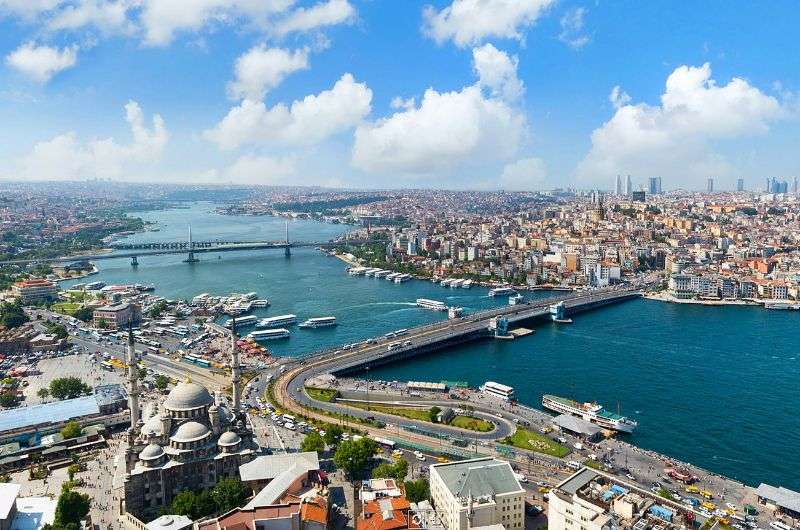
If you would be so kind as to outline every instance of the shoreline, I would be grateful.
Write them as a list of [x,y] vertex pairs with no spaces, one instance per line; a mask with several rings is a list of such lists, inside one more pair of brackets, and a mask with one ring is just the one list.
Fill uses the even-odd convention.
[[736,306],[763,307],[763,304],[757,301],[740,299],[734,300],[727,300],[723,299],[717,300],[687,299],[679,299],[665,292],[653,294],[646,294],[642,297],[646,299],[669,303],[692,305],[717,306]]

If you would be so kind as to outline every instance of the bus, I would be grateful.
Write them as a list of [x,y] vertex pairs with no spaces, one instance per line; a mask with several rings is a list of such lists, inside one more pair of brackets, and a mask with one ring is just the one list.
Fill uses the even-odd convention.
[[284,414],[283,413],[282,418],[284,422],[288,422],[295,423],[296,420],[294,416],[288,414]]
[[372,436],[372,439],[379,445],[388,449],[394,449],[395,447],[395,442],[391,440],[375,436]]

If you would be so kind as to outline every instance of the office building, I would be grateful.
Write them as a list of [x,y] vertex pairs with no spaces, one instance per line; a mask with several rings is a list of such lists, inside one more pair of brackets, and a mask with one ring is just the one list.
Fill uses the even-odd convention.
[[707,182],[707,187],[706,192],[710,193],[714,192],[714,178],[712,177],[708,177]]
[[24,304],[47,302],[55,301],[58,297],[58,286],[53,282],[49,280],[41,278],[42,279],[30,279],[17,282],[12,285],[12,294]]
[[93,326],[100,329],[113,329],[111,330],[124,329],[129,325],[138,326],[141,319],[141,310],[139,306],[134,304],[123,303],[114,305],[105,306],[95,309],[93,313]]
[[649,193],[652,195],[660,194],[662,190],[661,189],[661,177],[649,177]]
[[638,190],[640,191],[633,191],[630,195],[631,199],[636,202],[645,202],[646,200],[646,192],[642,190]]
[[615,195],[617,196],[621,196],[623,191],[622,179],[621,175],[618,174],[616,177],[615,188]]
[[798,192],[798,178],[795,176],[792,181],[792,190],[791,190],[793,194],[797,194]]
[[626,196],[630,196],[633,190],[632,182],[630,174],[629,176],[628,174],[626,179],[625,186],[625,194]]
[[493,525],[501,525],[507,530],[521,530],[524,526],[524,513],[525,491],[518,482],[509,463],[490,457],[431,465],[429,469],[431,497],[438,515],[447,530],[462,530]]
[[744,190],[744,179],[742,178],[738,178],[737,181],[737,186],[736,188],[737,192],[743,192]]

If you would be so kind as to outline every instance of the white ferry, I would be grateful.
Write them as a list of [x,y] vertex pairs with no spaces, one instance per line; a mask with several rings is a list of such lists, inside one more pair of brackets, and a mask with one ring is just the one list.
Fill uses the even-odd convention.
[[259,308],[266,308],[270,306],[270,302],[268,300],[264,299],[257,299],[252,301],[252,307]]
[[319,317],[311,318],[299,324],[299,328],[315,328],[335,326],[337,323],[336,318],[332,316],[326,317]]
[[553,395],[544,395],[542,399],[542,404],[544,408],[548,409],[561,414],[570,414],[591,422],[605,428],[627,433],[631,433],[639,423],[631,419],[605,410],[602,405],[595,403],[579,403],[573,400]]
[[348,274],[355,276],[358,275],[362,275],[369,269],[366,267],[360,266],[358,267],[352,267],[348,270]]
[[406,273],[403,273],[398,276],[397,276],[393,279],[394,283],[401,283],[407,281],[408,281],[413,278],[412,277],[411,275]]
[[520,294],[518,293],[514,295],[509,297],[508,301],[509,305],[516,305],[523,304],[525,300],[525,298]]
[[461,285],[461,288],[470,289],[473,283],[473,280],[469,279],[466,280],[465,279]]
[[398,273],[394,272],[396,273],[391,273],[385,276],[385,279],[388,281],[394,281],[395,278],[402,275],[402,273]]
[[256,325],[257,328],[275,328],[280,326],[293,324],[296,323],[297,319],[296,315],[292,314],[283,315],[272,317],[264,318],[258,321]]
[[280,339],[289,338],[290,334],[289,330],[282,328],[273,329],[261,330],[251,332],[249,335],[247,336],[257,341],[266,340],[273,340]]
[[432,300],[430,299],[420,298],[416,300],[416,305],[422,308],[437,311],[446,311],[447,309],[446,304],[440,301]]
[[764,303],[764,308],[774,310],[796,310],[800,309],[800,304],[792,304],[788,302],[776,301],[769,301]]
[[490,297],[505,296],[510,296],[516,294],[516,292],[513,288],[509,287],[497,287],[499,288],[494,288],[490,290],[488,294]]
[[[258,321],[258,317],[254,315],[249,315],[241,317],[235,319],[237,326],[245,326],[254,324]],[[229,319],[224,323],[225,327],[230,328],[232,325],[234,319]]]
[[364,273],[365,276],[370,277],[374,276],[375,274],[376,273],[381,271],[383,269],[377,268],[368,268]]
[[460,279],[455,279],[450,282],[449,287],[454,288],[459,288],[463,284],[464,280]]
[[487,381],[479,388],[483,393],[494,397],[498,397],[507,401],[515,399],[514,396],[514,388],[510,386],[492,381]]
[[392,272],[388,270],[381,270],[377,272],[374,275],[375,278],[382,278],[386,276]]

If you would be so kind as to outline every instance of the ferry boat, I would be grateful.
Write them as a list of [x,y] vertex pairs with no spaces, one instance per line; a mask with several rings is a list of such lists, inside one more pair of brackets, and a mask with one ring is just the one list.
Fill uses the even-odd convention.
[[270,302],[268,300],[264,299],[257,299],[252,301],[252,307],[259,308],[265,308],[270,306]]
[[446,304],[440,301],[432,300],[430,299],[420,298],[416,300],[416,305],[421,308],[436,311],[446,311],[447,309]]
[[514,388],[510,386],[492,381],[487,381],[479,388],[483,393],[509,401],[514,399]]
[[359,275],[363,275],[366,271],[369,268],[361,266],[360,266],[358,267],[352,267],[347,271],[348,273],[349,274],[354,276]]
[[[258,321],[258,317],[254,315],[249,315],[238,318],[235,319],[237,326],[245,326],[254,324]],[[228,319],[223,326],[230,328],[232,325],[234,319]]]
[[460,279],[454,279],[456,280],[452,280],[449,285],[450,288],[457,288],[461,286],[463,284],[464,280]]
[[451,319],[455,319],[459,318],[463,316],[463,308],[461,307],[453,306],[448,308],[448,318]]
[[374,275],[375,278],[381,278],[385,277],[391,273],[391,271],[387,270],[381,270],[377,272]]
[[544,408],[548,409],[561,414],[570,414],[591,422],[603,427],[621,432],[630,433],[637,427],[638,423],[631,419],[605,410],[602,405],[595,403],[582,403],[569,399],[552,395],[544,395],[542,399],[542,404]]
[[470,289],[473,283],[473,280],[469,279],[465,279],[461,285],[461,288]]
[[391,273],[385,276],[385,279],[388,281],[394,281],[395,278],[402,275],[402,273],[398,273],[394,272],[396,273]]
[[337,323],[336,318],[332,316],[326,317],[320,317],[310,318],[303,322],[299,324],[299,328],[315,328],[335,326]]
[[490,297],[505,296],[509,296],[517,293],[513,288],[509,287],[499,287],[491,289],[488,293]]
[[289,338],[290,334],[289,330],[282,328],[275,329],[271,329],[254,331],[247,335],[248,337],[253,339],[257,341],[264,340],[273,340],[280,339]]
[[257,328],[275,328],[281,326],[288,325],[296,323],[297,317],[293,314],[288,314],[272,317],[264,318],[258,321],[256,325]]
[[764,309],[777,310],[796,310],[800,309],[800,304],[792,304],[788,302],[774,301],[770,302],[764,302]]
[[394,277],[393,281],[395,282],[393,283],[400,283],[408,281],[412,278],[411,274],[403,273],[398,276]]
[[525,299],[524,298],[521,294],[518,293],[514,295],[509,297],[508,301],[509,305],[513,305],[511,306],[518,305],[524,303]]

